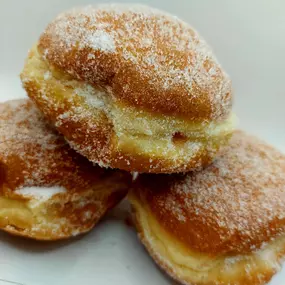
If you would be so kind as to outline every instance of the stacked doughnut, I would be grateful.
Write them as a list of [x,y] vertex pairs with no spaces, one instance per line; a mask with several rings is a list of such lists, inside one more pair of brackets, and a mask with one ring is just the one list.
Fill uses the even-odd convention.
[[241,285],[266,284],[278,270],[285,253],[285,156],[267,144],[241,131],[236,131],[228,145],[214,163],[203,170],[169,176],[157,175],[141,175],[136,182],[129,196],[134,209],[134,220],[141,240],[155,261],[173,277],[185,284],[228,284]]
[[232,98],[231,82],[211,52],[208,46],[192,28],[182,21],[160,11],[141,6],[105,5],[72,10],[57,17],[47,28],[31,51],[21,76],[25,89],[38,107],[65,137],[72,147],[91,161],[103,166],[122,169],[133,172],[164,173],[173,173],[189,171],[209,164],[215,156],[220,146],[227,142],[233,128],[233,116],[231,112]]
[[46,121],[38,110],[30,100],[25,99],[11,101],[0,104],[0,224],[0,228],[10,233],[39,240],[54,240],[72,237],[90,230],[110,208],[114,207],[126,195],[130,182],[129,174],[120,171],[103,169],[93,164],[70,148],[64,139]]
[[[114,5],[108,4],[75,9],[60,15],[51,22],[29,53],[21,77],[23,85],[32,101],[13,102],[2,104],[1,119],[6,125],[0,130],[4,144],[0,146],[1,162],[1,203],[4,209],[0,211],[0,227],[10,232],[40,239],[54,239],[88,231],[105,212],[123,197],[129,185],[129,174],[123,171],[142,173],[132,184],[128,197],[133,209],[134,224],[144,245],[156,262],[171,276],[184,284],[201,285],[244,284],[265,284],[278,269],[285,252],[285,157],[273,148],[241,131],[234,131],[235,117],[232,112],[232,93],[231,82],[205,42],[193,28],[177,18],[158,10],[139,5]],[[8,132],[11,125],[13,133]]]

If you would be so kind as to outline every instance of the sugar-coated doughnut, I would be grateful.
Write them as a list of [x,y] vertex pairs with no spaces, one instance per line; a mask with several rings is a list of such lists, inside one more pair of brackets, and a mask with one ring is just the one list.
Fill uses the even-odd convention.
[[53,128],[48,125],[41,114],[30,100],[24,99],[0,103],[0,229],[13,234],[40,240],[53,240],[71,237],[89,231],[109,209],[116,205],[126,194],[130,179],[129,174],[119,171],[103,169],[93,164],[70,148],[64,139]]
[[221,156],[211,165],[202,171],[173,176],[144,174],[139,176],[129,196],[133,209],[134,220],[141,240],[155,261],[170,275],[183,284],[200,285],[259,285],[267,283],[278,270],[285,253],[285,156],[267,144],[241,131],[237,131]]
[[213,55],[209,47],[193,28],[177,18],[161,11],[140,5],[119,5],[108,4],[75,9],[60,15],[49,24],[37,43],[30,52],[21,76],[23,84],[29,95],[45,115],[67,139],[72,147],[92,161],[102,166],[140,172],[161,173],[183,172],[209,164],[221,146],[228,142],[234,123],[234,117],[231,112],[232,98],[231,81]]

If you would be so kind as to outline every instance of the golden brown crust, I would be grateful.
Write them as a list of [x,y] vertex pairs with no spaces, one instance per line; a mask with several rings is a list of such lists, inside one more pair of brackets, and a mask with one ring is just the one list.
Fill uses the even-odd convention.
[[[268,256],[268,260],[264,260],[256,254],[256,257],[245,257],[246,263],[240,262],[243,258],[240,256],[228,256],[229,260],[234,259],[227,265],[227,256],[223,257],[220,262],[216,263],[217,267],[216,267],[213,259],[213,267],[207,272],[200,272],[193,270],[190,274],[184,269],[191,268],[191,264],[176,264],[171,260],[167,259],[162,252],[159,252],[154,240],[149,236],[142,223],[141,218],[134,203],[133,206],[132,219],[138,233],[138,237],[147,250],[150,255],[157,264],[162,269],[171,277],[180,283],[186,285],[262,285],[267,284],[278,271],[285,256],[285,243],[281,241],[279,245],[275,247],[278,248],[278,252],[274,252],[274,246],[270,256]],[[132,199],[137,199],[132,194],[128,197],[134,202]],[[186,252],[182,252],[181,255],[186,255]],[[166,236],[161,236],[162,240]],[[253,259],[257,257],[257,261]]]
[[36,239],[49,240],[65,238],[88,231],[93,227],[109,208],[113,207],[125,196],[130,180],[130,175],[123,172],[103,169],[93,164],[70,148],[62,136],[46,123],[42,115],[30,100],[16,100],[0,104],[0,204],[1,208],[0,217],[0,228],[12,233]]
[[[268,283],[276,273],[278,271],[274,268],[270,268],[272,269],[267,271],[261,270],[257,270],[251,273],[253,275],[247,275],[247,277],[240,277],[232,283],[220,281],[212,281],[200,283],[194,282],[190,280],[184,280],[178,275],[177,275],[176,271],[157,255],[156,252],[150,250],[151,247],[146,239],[141,234],[140,239],[144,245],[148,250],[151,256],[157,264],[159,266],[171,277],[175,280],[182,284],[187,285],[225,285],[223,284],[232,285],[263,285]],[[282,257],[283,258],[285,251],[285,247]]]
[[[72,147],[90,160],[102,166],[123,169],[129,171],[160,173],[166,173],[183,172],[199,168],[209,164],[215,156],[220,146],[227,143],[232,131],[231,119],[221,123],[226,125],[222,128],[215,124],[195,124],[191,122],[161,115],[154,116],[150,113],[141,113],[124,105],[111,103],[106,98],[106,92],[94,88],[81,82],[72,80],[54,68],[50,69],[47,63],[41,59],[35,47],[30,53],[21,77],[28,94],[38,107],[66,138]],[[180,132],[186,133],[187,137],[177,136]],[[219,130],[215,135],[215,128]]]
[[284,208],[285,204],[285,157],[275,149],[259,140],[237,130],[229,145],[217,160],[203,171],[190,173],[183,175],[142,175],[138,178],[133,193],[137,200],[148,205],[152,213],[163,227],[177,239],[191,249],[212,255],[221,254],[238,254],[249,253],[259,248],[264,244],[284,232],[285,220]]
[[47,28],[40,38],[38,46],[41,55],[50,65],[69,75],[74,79],[86,82],[94,86],[104,88],[113,100],[121,100],[128,104],[155,112],[180,116],[197,121],[214,121],[222,120],[228,116],[231,109],[232,93],[230,80],[212,54],[210,49],[196,31],[179,19],[158,10],[139,5],[100,5],[71,10],[58,16]]
[[[104,189],[106,193],[92,193],[85,198],[89,201],[84,207],[78,207],[80,202],[79,200],[71,202],[73,199],[71,195],[64,197],[53,197],[51,203],[47,203],[42,206],[44,212],[47,209],[60,207],[60,209],[56,209],[55,217],[50,216],[47,220],[53,219],[53,223],[48,225],[31,223],[35,221],[30,219],[28,224],[23,220],[18,221],[15,217],[7,215],[5,221],[1,216],[0,226],[1,230],[13,235],[41,241],[53,241],[66,239],[80,235],[89,232],[102,218],[108,211],[120,203],[126,195],[127,191],[127,187],[119,189],[112,188],[114,189]],[[86,213],[92,213],[89,219],[86,218]],[[26,203],[27,199],[19,199],[18,195],[17,200],[22,200]]]

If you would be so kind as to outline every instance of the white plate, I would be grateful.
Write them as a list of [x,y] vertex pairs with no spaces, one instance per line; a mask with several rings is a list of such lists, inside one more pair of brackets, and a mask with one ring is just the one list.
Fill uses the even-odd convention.
[[[182,17],[198,29],[213,47],[219,59],[232,78],[235,90],[235,109],[240,119],[240,126],[258,135],[285,151],[285,90],[284,86],[285,76],[284,68],[285,32],[285,2],[281,0],[262,1],[258,0],[220,1],[186,1],[158,0],[156,1],[142,1],[172,12]],[[0,285],[9,284],[5,281],[28,285],[73,285],[84,284],[108,285],[115,284],[134,285],[157,284],[175,284],[157,268],[139,243],[133,230],[125,224],[125,214],[124,207],[119,207],[108,216],[89,234],[69,242],[43,243],[29,241],[9,236],[3,233],[0,234]],[[48,22],[60,11],[72,6],[85,5],[87,1],[66,0],[62,1],[52,0],[47,1],[31,0],[20,1],[16,0],[1,0],[0,5],[0,101],[24,96],[18,77],[28,50],[36,40],[38,36]],[[285,269],[272,280],[271,285],[285,285]]]

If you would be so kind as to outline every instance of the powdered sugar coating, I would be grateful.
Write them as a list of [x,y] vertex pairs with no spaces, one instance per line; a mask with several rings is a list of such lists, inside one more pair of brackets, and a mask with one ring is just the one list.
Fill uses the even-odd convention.
[[[10,179],[13,177],[13,181],[10,181],[10,187],[14,190],[19,186],[36,186],[46,184],[46,178],[49,174],[50,170],[48,166],[60,159],[66,152],[67,144],[63,138],[57,134],[55,130],[47,124],[42,115],[35,108],[31,102],[23,99],[8,102],[0,105],[0,162],[9,174],[10,169],[10,165],[18,164],[18,171],[21,172],[21,179],[15,174],[11,174]],[[66,151],[61,154],[60,148]],[[53,154],[53,158],[49,157],[49,154]]]
[[92,188],[96,183],[100,183],[100,177],[104,177],[108,175],[116,177],[122,175],[119,171],[117,176],[116,171],[103,169],[93,164],[70,148],[64,138],[57,133],[55,129],[51,127],[40,112],[30,100],[19,100],[9,101],[0,105],[0,169],[5,173],[5,179],[9,180],[9,188],[13,191],[17,190],[20,194],[22,188],[37,187],[44,186],[48,190],[50,186],[56,186],[60,188],[66,188],[67,193],[80,192]]
[[57,194],[64,193],[66,192],[66,189],[63,187],[59,187],[53,186],[55,187],[23,187],[16,190],[15,193],[16,193],[24,197],[35,199],[43,201],[50,199],[53,196]]
[[233,128],[233,119],[229,114],[231,109],[231,92],[230,81],[217,62],[206,44],[192,28],[180,20],[163,12],[139,5],[112,5],[108,4],[76,9],[62,14],[52,21],[40,38],[38,43],[30,52],[21,76],[24,87],[28,94],[46,116],[67,139],[72,148],[101,166],[123,169],[132,172],[172,173],[189,171],[207,165],[213,158],[221,145],[227,142]]
[[229,146],[224,149],[223,154],[211,165],[204,170],[190,173],[184,175],[153,177],[149,178],[140,176],[141,181],[138,189],[149,203],[153,212],[163,225],[168,230],[183,242],[187,243],[190,247],[203,252],[216,253],[241,253],[250,252],[261,247],[279,234],[284,234],[285,226],[285,156],[265,143],[238,130],[232,138]]
[[0,222],[0,228],[11,233],[41,240],[50,240],[66,238],[88,231],[93,227],[109,208],[113,207],[125,196],[131,177],[126,173],[103,169],[93,164],[70,148],[66,142],[48,123],[30,100],[22,99],[0,104],[0,201],[1,205]]
[[[185,172],[209,164],[215,156],[220,146],[227,143],[234,127],[234,115],[229,116],[226,120],[219,123],[212,121],[208,123],[194,122],[183,118],[159,114],[132,107],[113,100],[108,95],[108,91],[95,87],[85,82],[74,80],[65,74],[56,70],[42,59],[36,46],[31,51],[21,76],[24,87],[29,95],[43,113],[67,139],[72,148],[101,166],[122,169],[129,171],[161,173]],[[46,80],[44,75],[48,72],[52,72],[52,76]]]
[[180,114],[194,120],[221,120],[228,116],[231,109],[231,82],[213,55],[210,48],[194,29],[179,19],[164,12],[140,5],[133,5],[109,4],[105,5],[90,6],[69,11],[58,16],[47,28],[39,40],[39,47],[43,57],[51,64],[75,78],[106,89],[111,97],[151,110],[174,114]]

